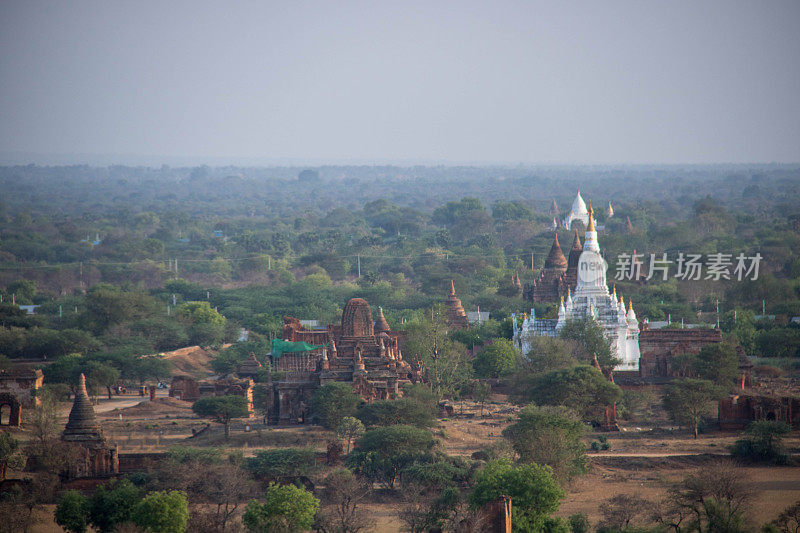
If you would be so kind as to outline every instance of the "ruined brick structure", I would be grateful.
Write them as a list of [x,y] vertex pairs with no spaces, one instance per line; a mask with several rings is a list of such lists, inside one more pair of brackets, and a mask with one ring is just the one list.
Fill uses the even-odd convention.
[[92,478],[100,478],[113,476],[119,472],[118,453],[117,446],[105,439],[86,390],[85,376],[81,373],[78,389],[69,416],[68,421],[62,434],[61,439],[73,447],[74,456],[64,474],[67,479]]
[[41,370],[21,367],[0,371],[0,425],[20,426],[22,419],[22,409],[34,407],[40,403],[35,391],[43,384],[43,375]]
[[675,377],[676,373],[671,366],[671,361],[675,356],[685,354],[697,354],[705,345],[722,342],[722,332],[718,329],[676,329],[670,328],[650,329],[645,322],[639,336],[640,354],[640,377],[645,378],[664,378]]
[[750,422],[760,420],[782,421],[800,428],[800,398],[794,396],[753,392],[745,392],[738,395],[731,395],[719,401],[718,410],[718,417],[720,429],[745,429]]
[[193,402],[202,397],[224,396],[229,395],[242,396],[247,399],[251,417],[254,412],[253,405],[253,380],[249,378],[240,379],[230,375],[219,379],[198,380],[189,376],[175,376],[170,386],[169,396],[186,401]]
[[456,295],[453,281],[451,279],[451,287],[446,301],[448,325],[453,329],[468,329],[469,326],[465,310],[464,310],[460,299]]
[[200,398],[200,393],[198,381],[192,377],[186,376],[174,376],[171,383],[169,391],[169,396],[186,401],[193,402]]
[[277,368],[285,372],[285,377],[273,385],[275,395],[272,418],[275,423],[296,423],[306,421],[311,399],[317,388],[329,382],[341,382],[351,384],[354,391],[366,401],[399,397],[402,385],[422,380],[424,370],[418,361],[410,363],[403,359],[401,348],[401,333],[390,331],[381,310],[378,321],[374,323],[369,305],[364,299],[354,298],[347,302],[339,325],[330,326],[324,330],[307,330],[293,317],[284,317],[284,340],[295,342],[302,341],[315,345],[326,344],[327,346],[299,354],[285,353],[274,363]]

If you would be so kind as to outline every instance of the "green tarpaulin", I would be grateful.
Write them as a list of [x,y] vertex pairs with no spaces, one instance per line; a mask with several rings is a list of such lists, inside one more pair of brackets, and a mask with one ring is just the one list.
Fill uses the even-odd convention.
[[308,351],[327,346],[327,344],[319,345],[312,345],[305,342],[292,342],[279,339],[272,339],[271,355],[274,359],[278,359],[285,353],[299,352]]

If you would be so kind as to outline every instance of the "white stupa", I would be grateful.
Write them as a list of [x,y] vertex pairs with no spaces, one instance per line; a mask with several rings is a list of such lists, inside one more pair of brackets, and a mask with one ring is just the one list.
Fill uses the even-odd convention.
[[569,212],[564,220],[563,224],[566,229],[571,229],[571,223],[575,220],[579,220],[583,222],[585,228],[588,224],[589,214],[586,205],[578,189],[577,195],[572,205],[571,211]]
[[524,354],[530,353],[533,336],[557,336],[567,321],[593,319],[600,325],[611,344],[612,354],[622,361],[613,370],[620,371],[638,371],[640,354],[639,343],[639,325],[630,300],[627,311],[622,296],[618,297],[615,291],[609,293],[606,278],[607,264],[601,255],[593,217],[593,211],[590,206],[587,213],[588,219],[583,250],[579,258],[577,287],[573,296],[569,291],[565,302],[563,298],[558,308],[558,319],[536,319],[533,308],[530,317],[525,318],[522,325],[518,327],[514,315],[512,321],[514,328],[514,341]]

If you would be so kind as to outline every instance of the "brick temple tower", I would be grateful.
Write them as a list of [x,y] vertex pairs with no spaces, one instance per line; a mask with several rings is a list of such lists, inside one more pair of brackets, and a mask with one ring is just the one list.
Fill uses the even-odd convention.
[[466,314],[462,306],[461,301],[456,295],[453,282],[451,279],[451,288],[446,302],[448,317],[448,323],[451,328],[456,329],[467,329],[469,326]]
[[67,476],[71,478],[89,478],[106,477],[118,473],[119,469],[117,447],[107,441],[96,418],[92,403],[87,394],[85,376],[81,373],[77,393],[66,425],[61,437],[62,441],[75,445],[76,456],[69,466]]

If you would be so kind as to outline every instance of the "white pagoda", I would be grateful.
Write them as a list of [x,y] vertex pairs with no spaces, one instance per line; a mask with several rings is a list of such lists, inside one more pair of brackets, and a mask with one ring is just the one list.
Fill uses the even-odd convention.
[[566,229],[571,229],[571,223],[575,220],[581,220],[586,228],[588,225],[589,214],[586,205],[580,193],[580,190],[578,190],[576,198],[573,202],[571,210],[564,219],[563,224]]
[[533,336],[557,336],[569,320],[593,319],[600,325],[611,344],[612,354],[622,361],[615,367],[614,371],[637,371],[639,367],[639,324],[630,301],[627,310],[622,297],[617,295],[615,290],[610,293],[606,281],[607,264],[601,255],[591,207],[587,211],[588,219],[583,250],[580,256],[578,266],[578,277],[575,295],[568,292],[566,301],[562,298],[559,306],[557,319],[536,319],[534,309],[524,320],[521,326],[517,325],[516,316],[512,315],[512,321],[514,328],[513,342],[527,355],[530,351]]

